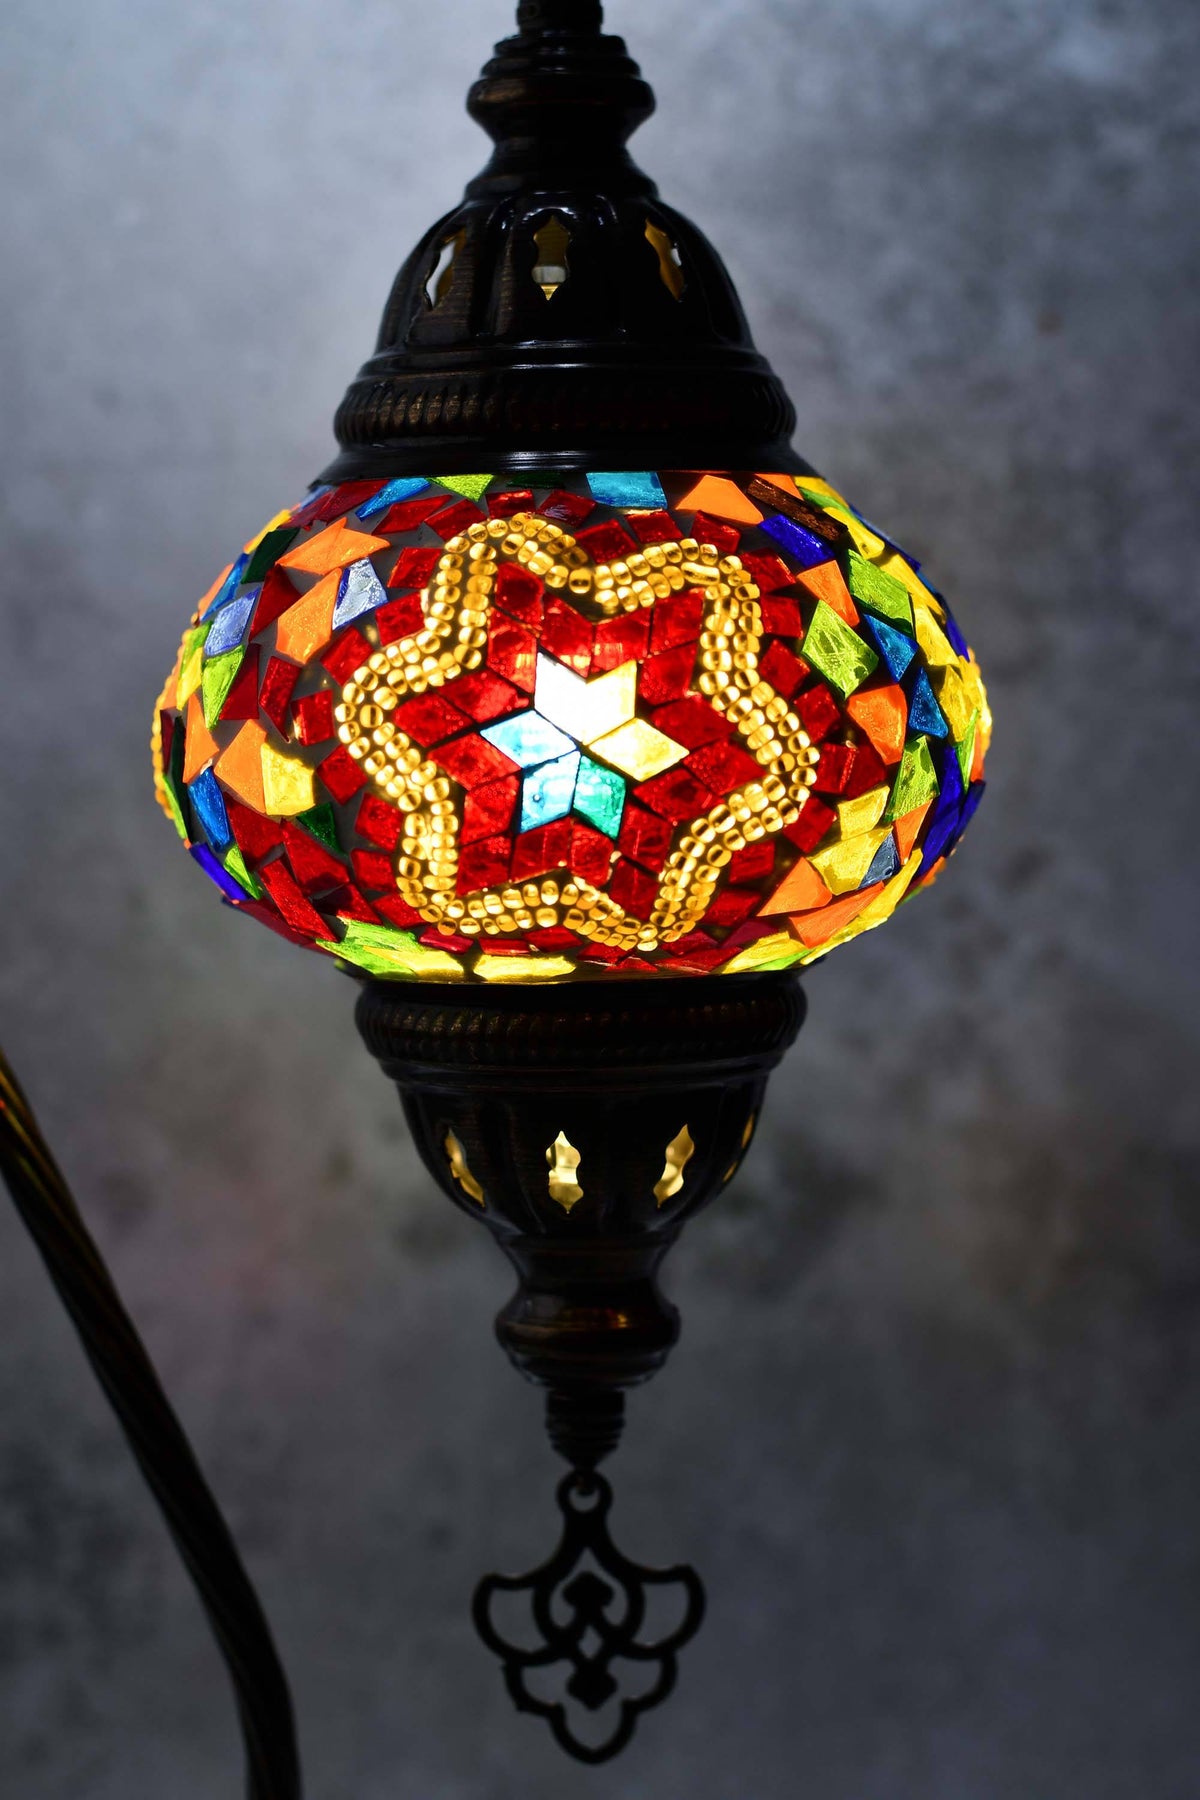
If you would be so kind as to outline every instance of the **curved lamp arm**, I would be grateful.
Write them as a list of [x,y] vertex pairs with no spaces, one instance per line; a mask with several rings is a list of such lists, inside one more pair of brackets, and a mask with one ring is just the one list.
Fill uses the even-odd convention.
[[8,1063],[0,1051],[0,1169],[17,1208],[38,1249],[195,1586],[234,1685],[246,1755],[248,1800],[301,1800],[301,1778],[289,1687],[266,1620],[227,1526],[137,1332]]

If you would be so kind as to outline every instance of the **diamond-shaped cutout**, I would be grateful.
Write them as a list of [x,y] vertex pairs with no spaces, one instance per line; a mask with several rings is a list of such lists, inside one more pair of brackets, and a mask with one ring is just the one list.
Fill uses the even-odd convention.
[[535,703],[539,712],[578,741],[588,745],[633,718],[636,704],[637,664],[631,660],[602,675],[586,680],[553,658],[543,654],[538,657]]
[[524,832],[566,816],[571,810],[580,757],[577,750],[529,771],[522,785],[522,804],[520,830]]
[[575,748],[574,742],[539,711],[530,709],[484,729],[481,735],[523,769],[531,769],[554,758],[563,756]]
[[590,740],[589,747],[600,757],[635,780],[643,781],[671,767],[687,755],[687,750],[643,720],[632,719],[601,737]]

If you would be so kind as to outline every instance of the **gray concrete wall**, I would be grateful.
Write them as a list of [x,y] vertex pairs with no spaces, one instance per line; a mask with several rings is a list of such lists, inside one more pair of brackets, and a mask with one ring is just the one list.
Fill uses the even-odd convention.
[[[998,720],[990,793],[964,853],[936,891],[811,976],[811,1024],[781,1075],[746,1174],[682,1247],[670,1279],[686,1331],[669,1373],[639,1400],[619,1470],[625,1540],[650,1560],[688,1555],[707,1573],[713,1606],[672,1706],[608,1772],[568,1769],[535,1724],[514,1718],[464,1609],[478,1570],[527,1562],[545,1546],[554,1473],[535,1403],[492,1347],[489,1318],[509,1285],[495,1250],[429,1192],[391,1093],[355,1042],[347,980],[220,912],[151,803],[145,743],[151,704],[189,605],[235,546],[324,462],[332,407],[371,339],[394,265],[483,159],[459,98],[510,12],[505,2],[9,0],[0,19],[2,481],[0,1034],[32,1094],[241,1537],[292,1669],[316,1800],[558,1800],[923,1800],[1195,1800],[1200,1770],[1196,853],[1196,36],[1191,0],[882,0],[611,3],[660,96],[641,159],[727,253],[757,333],[799,403],[801,449],[930,564],[986,664]],[[0,1791],[30,1800],[208,1800],[240,1791],[224,1679],[186,1586],[22,1231],[0,1206]]]

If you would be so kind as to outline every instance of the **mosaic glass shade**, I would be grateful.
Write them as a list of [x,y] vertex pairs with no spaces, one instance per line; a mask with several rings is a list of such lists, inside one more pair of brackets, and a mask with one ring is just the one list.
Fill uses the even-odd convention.
[[777,473],[590,471],[515,486],[511,477],[478,475],[345,482],[316,490],[254,537],[198,604],[156,711],[153,742],[157,795],[184,843],[232,909],[376,978],[525,982],[685,976],[782,969],[808,963],[888,918],[898,904],[935,880],[979,802],[991,719],[978,669],[943,600],[908,557],[821,479]]

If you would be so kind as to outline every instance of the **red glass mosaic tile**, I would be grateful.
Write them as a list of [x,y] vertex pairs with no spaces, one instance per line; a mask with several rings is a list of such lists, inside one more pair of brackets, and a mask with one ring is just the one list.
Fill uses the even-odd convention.
[[735,789],[748,783],[761,781],[764,773],[762,766],[747,752],[731,742],[713,744],[691,753],[681,766],[714,795],[724,798]]
[[781,642],[776,641],[771,644],[760,660],[759,667],[762,676],[783,698],[790,699],[811,672],[809,665],[790,651]]
[[486,516],[481,509],[468,499],[463,498],[455,501],[429,516],[426,522],[444,541],[463,532],[471,525],[483,520]]
[[536,630],[542,622],[544,589],[540,580],[518,564],[507,562],[498,565],[495,576],[494,597],[496,606],[525,626]]
[[351,852],[351,863],[355,879],[365,891],[395,892],[395,873],[391,857],[380,851],[366,851],[357,849]]
[[260,867],[259,878],[270,894],[280,914],[293,929],[309,937],[331,940],[337,936],[305,897],[286,862],[281,857]]
[[757,908],[760,902],[760,894],[754,889],[731,886],[718,892],[710,903],[704,915],[706,925],[717,927],[730,927],[738,924]]
[[391,805],[369,790],[362,798],[355,820],[355,830],[360,837],[387,850],[394,850],[403,833],[404,815],[399,809]]
[[[515,773],[518,766],[498,748],[476,733],[470,732],[438,747],[433,758],[440,767],[469,789],[491,783]],[[398,721],[402,707],[393,716]]]
[[475,940],[458,933],[442,931],[438,926],[428,926],[419,936],[418,941],[428,947],[447,951],[458,956],[476,947]]
[[457,891],[460,896],[473,891],[503,884],[508,881],[513,847],[512,839],[506,835],[496,835],[460,847],[457,880]]
[[660,509],[655,511],[633,512],[626,514],[626,522],[642,544],[649,544],[682,540],[683,531],[665,510]]
[[395,708],[390,717],[397,730],[404,733],[422,748],[429,748],[465,729],[471,722],[440,693],[428,692],[416,696]]
[[383,536],[416,530],[433,513],[443,506],[446,498],[444,493],[438,492],[394,504],[382,517],[371,522],[373,534]]
[[624,811],[617,847],[628,857],[656,873],[661,872],[670,851],[673,834],[672,824],[658,814],[628,802]]
[[601,620],[594,628],[594,648],[591,663],[591,674],[603,673],[631,660],[640,661],[645,657],[649,639],[650,621],[646,612]]
[[300,886],[306,894],[312,895],[343,884],[348,874],[346,863],[303,828],[288,819],[283,826],[283,835],[289,864]]
[[642,666],[639,682],[640,695],[651,707],[682,699],[690,687],[695,669],[697,652],[694,643],[684,643],[673,649],[651,655]]
[[704,609],[704,596],[700,590],[692,589],[656,603],[652,614],[650,648],[652,653],[659,653],[683,644],[689,644],[694,648],[701,629]]
[[764,838],[733,854],[727,867],[727,879],[734,884],[744,881],[757,881],[768,875],[773,869],[776,852],[776,844],[773,838]]
[[723,943],[707,949],[699,948],[678,956],[673,965],[679,973],[694,974],[706,974],[715,970],[728,959],[729,953]]
[[598,564],[624,560],[637,548],[635,542],[617,520],[611,520],[588,527],[574,534],[577,541]]
[[321,743],[333,737],[335,730],[333,693],[328,689],[323,689],[293,702],[292,715],[295,733],[301,743],[307,745]]
[[230,825],[235,841],[249,863],[260,860],[283,843],[282,829],[276,821],[244,805],[225,792],[223,796]]
[[[305,522],[312,523],[318,522],[329,523],[357,509],[381,489],[386,483],[381,479],[346,483],[336,487],[304,510],[309,516]],[[292,523],[300,522],[294,519]]]
[[718,520],[702,511],[695,513],[691,535],[701,543],[711,543],[724,555],[737,553],[741,538],[740,531],[728,524]]
[[677,957],[691,955],[698,951],[707,951],[717,947],[717,943],[710,933],[700,928],[696,928],[677,939],[664,945],[664,950],[667,955]]
[[574,875],[598,888],[603,888],[608,880],[614,849],[612,841],[605,835],[575,819],[572,827],[569,866]]
[[378,607],[375,613],[381,647],[417,633],[424,629],[424,615],[420,593],[404,594]]
[[450,686],[453,703],[475,721],[484,724],[527,705],[527,696],[489,669],[483,668],[459,677]]
[[822,682],[816,682],[803,691],[794,702],[795,710],[809,736],[815,743],[825,738],[841,719],[841,710],[830,688]]
[[654,726],[676,742],[690,749],[698,749],[707,744],[728,739],[735,729],[733,724],[719,714],[709,702],[697,696],[691,696],[657,708],[654,712],[651,721]]
[[531,489],[507,490],[487,494],[487,503],[490,517],[510,517],[519,512],[532,510],[534,497]]
[[741,559],[755,585],[759,587],[761,595],[768,596],[795,583],[797,577],[777,555],[749,552],[741,552]]
[[658,883],[655,877],[628,859],[618,856],[608,887],[609,896],[626,911],[641,919],[648,918],[657,892]]
[[360,766],[348,753],[345,747],[339,744],[318,766],[317,772],[333,799],[341,803],[346,803],[366,785],[367,778]]
[[780,918],[776,915],[765,918],[756,915],[745,920],[725,937],[723,947],[729,957],[733,956],[738,949],[762,937],[772,935],[780,930]]
[[299,591],[285,571],[275,566],[265,576],[255,609],[249,636],[254,637],[269,627],[282,613],[293,605],[300,596]]
[[[221,720],[227,722],[244,722],[258,717],[259,648],[252,645],[247,651],[234,681],[219,714]],[[169,748],[165,754],[169,763]]]
[[862,741],[854,748],[848,777],[841,791],[844,798],[855,798],[882,784],[890,784],[892,777],[887,767],[869,742]]
[[580,949],[584,941],[576,933],[561,927],[552,927],[533,931],[527,934],[529,943],[538,949],[553,952],[565,951],[574,952]]
[[286,732],[288,712],[292,694],[301,671],[298,665],[274,656],[268,661],[263,677],[259,700],[262,710],[283,736]]
[[816,779],[813,785],[814,792],[842,795],[848,782],[855,753],[852,747],[842,744],[832,743],[824,745],[816,769]]
[[835,810],[811,793],[809,798],[800,811],[799,818],[790,826],[785,828],[782,835],[802,853],[807,854],[819,846],[836,820]]
[[542,645],[550,654],[585,677],[590,671],[593,643],[593,623],[557,596],[546,605],[541,636]]
[[638,800],[673,823],[693,818],[707,810],[714,803],[715,795],[684,766],[678,766],[659,775],[635,788],[634,792]]
[[567,867],[570,854],[572,827],[571,818],[564,818],[519,835],[515,841],[512,866],[512,880],[520,881]]
[[471,789],[466,794],[463,805],[463,820],[459,842],[465,844],[500,833],[509,832],[520,793],[520,776],[512,775]]
[[492,671],[529,693],[533,692],[536,679],[537,641],[531,632],[497,612],[490,616],[488,624],[488,639],[487,662]]
[[373,651],[370,642],[352,625],[347,627],[323,654],[320,659],[322,665],[340,684],[348,681],[356,669],[366,663]]
[[593,962],[606,965],[612,965],[623,961],[625,953],[617,947],[593,942],[580,952],[580,960],[584,962]]
[[423,926],[424,922],[419,912],[413,908],[397,894],[376,897],[374,903],[377,913],[390,924],[403,928]]
[[[232,910],[240,914],[246,914],[266,926],[288,942],[307,949],[311,948],[314,933],[303,932],[288,925],[271,902],[258,902],[246,899],[232,904]],[[324,931],[320,935],[332,935]]]
[[781,598],[763,599],[760,603],[764,634],[794,639],[803,636],[805,627],[800,607],[796,600],[785,597]]
[[344,918],[355,919],[370,923],[380,923],[379,915],[352,882],[346,882],[341,887],[322,897],[322,907]]
[[538,514],[563,525],[572,533],[595,509],[595,502],[589,497],[571,493],[565,490],[554,490],[537,508]]
[[389,588],[423,588],[429,581],[442,554],[438,548],[429,546],[411,546],[402,548],[387,584]]
[[321,509],[330,492],[336,493],[336,488],[314,495],[292,510],[289,519],[289,525],[303,530],[318,517]]

